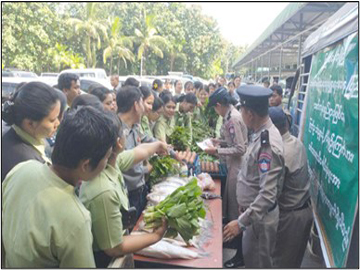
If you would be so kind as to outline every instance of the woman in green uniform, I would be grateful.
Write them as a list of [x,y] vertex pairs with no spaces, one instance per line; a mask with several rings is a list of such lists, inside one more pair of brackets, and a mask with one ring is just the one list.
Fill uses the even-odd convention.
[[154,101],[154,96],[153,94],[148,87],[144,86],[139,87],[139,88],[143,96],[144,112],[144,113],[141,119],[140,126],[140,131],[142,136],[154,137],[150,126],[149,119],[149,115],[152,111],[152,109]]
[[171,135],[174,130],[175,124],[175,120],[174,118],[176,106],[176,101],[175,99],[170,92],[164,92],[159,95],[163,102],[163,113],[155,124],[154,129],[154,134],[155,138],[163,142],[166,142],[167,138]]
[[6,158],[2,159],[1,181],[3,181],[8,172],[16,165],[21,162],[31,159],[37,160],[43,163],[47,162],[51,163],[45,153],[45,148],[46,144],[44,139],[52,137],[55,133],[59,124],[60,106],[61,108],[59,94],[51,87],[41,82],[30,82],[21,87],[14,95],[11,100],[4,103],[3,107],[2,118],[7,124],[12,126],[8,132],[2,138],[2,149],[6,154]]
[[190,137],[190,143],[191,145],[192,135],[192,114],[198,102],[196,96],[192,93],[187,93],[189,94],[179,96],[177,99],[177,102],[175,114],[174,119],[175,117],[175,126],[180,126],[187,127],[189,131]]

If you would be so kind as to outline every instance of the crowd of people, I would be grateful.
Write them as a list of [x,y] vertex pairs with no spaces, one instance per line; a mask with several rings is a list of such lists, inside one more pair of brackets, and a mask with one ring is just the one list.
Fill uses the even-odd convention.
[[129,235],[133,225],[129,220],[139,218],[146,205],[146,197],[149,191],[146,175],[153,169],[147,160],[154,154],[169,155],[181,161],[168,143],[176,126],[186,126],[192,140],[192,119],[203,119],[205,108],[213,107],[218,117],[216,121],[206,121],[216,129],[216,138],[212,138],[213,146],[205,150],[207,154],[224,158],[228,169],[223,201],[224,243],[233,242],[237,250],[235,257],[225,263],[224,267],[233,268],[245,265],[250,268],[295,268],[300,267],[312,223],[306,153],[301,141],[289,133],[292,118],[281,108],[282,88],[278,85],[273,85],[269,88],[256,85],[242,85],[240,75],[228,82],[221,76],[215,84],[204,85],[199,82],[166,81],[154,80],[151,89],[141,85],[135,78],[130,77],[120,86],[118,75],[111,76],[112,90],[96,84],[90,87],[88,94],[81,94],[78,75],[63,72],[58,79],[58,84],[54,88],[40,82],[30,82],[19,86],[2,108],[2,214],[3,220],[2,241],[6,267],[23,268],[41,268],[56,267],[77,268],[106,267],[113,258],[133,253],[161,240],[167,229],[166,220],[151,233],[144,235]]

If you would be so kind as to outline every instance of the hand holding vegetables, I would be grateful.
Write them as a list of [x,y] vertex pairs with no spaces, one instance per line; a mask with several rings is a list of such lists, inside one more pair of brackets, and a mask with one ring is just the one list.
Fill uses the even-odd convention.
[[159,155],[167,155],[168,153],[168,145],[166,143],[159,141],[158,142],[157,141],[158,145],[156,153]]
[[172,194],[168,196],[156,206],[149,207],[145,210],[144,219],[147,228],[153,228],[160,225],[163,217],[167,219],[169,226],[169,228],[166,234],[169,237],[176,237],[178,232],[187,244],[191,240],[193,236],[199,234],[199,218],[205,218],[206,212],[204,208],[202,199],[199,196],[203,193],[197,183],[197,179],[193,178],[189,183],[176,189]]
[[160,238],[157,239],[161,240],[165,234],[168,228],[168,224],[165,218],[164,219],[163,217],[162,222],[161,226],[160,226],[156,228],[155,227],[153,232]]

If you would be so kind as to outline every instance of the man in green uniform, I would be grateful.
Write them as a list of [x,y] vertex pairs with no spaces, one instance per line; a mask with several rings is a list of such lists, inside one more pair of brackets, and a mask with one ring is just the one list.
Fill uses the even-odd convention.
[[273,263],[272,256],[274,251],[279,215],[279,211],[277,203],[277,199],[281,190],[285,170],[284,166],[283,145],[281,135],[271,121],[268,115],[268,99],[272,93],[271,89],[266,89],[260,86],[247,85],[236,89],[241,99],[241,113],[246,126],[253,132],[250,137],[247,151],[243,157],[242,164],[237,183],[237,198],[239,206],[239,216],[237,220],[232,221],[225,226],[224,231],[224,241],[228,241],[243,232],[243,251],[245,267],[250,268],[269,268],[273,267]]
[[52,157],[52,166],[34,161],[29,161],[19,164],[11,170],[2,185],[2,192],[3,242],[6,254],[6,267],[13,268],[90,268],[95,267],[92,249],[91,219],[90,214],[75,195],[74,188],[80,180],[87,181],[97,176],[105,167],[117,137],[115,132],[116,128],[111,119],[104,115],[94,108],[85,107],[74,113],[69,113],[59,129]]

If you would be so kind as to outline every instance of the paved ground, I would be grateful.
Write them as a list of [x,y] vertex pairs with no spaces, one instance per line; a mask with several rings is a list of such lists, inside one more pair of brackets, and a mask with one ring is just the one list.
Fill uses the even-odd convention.
[[[304,258],[302,263],[301,268],[309,268],[313,269],[318,268],[326,268],[325,264],[323,264],[323,262],[322,258],[318,258],[317,256],[313,255],[309,249],[309,245],[305,253]],[[223,248],[223,262],[225,262],[230,259],[235,255],[235,249]]]

